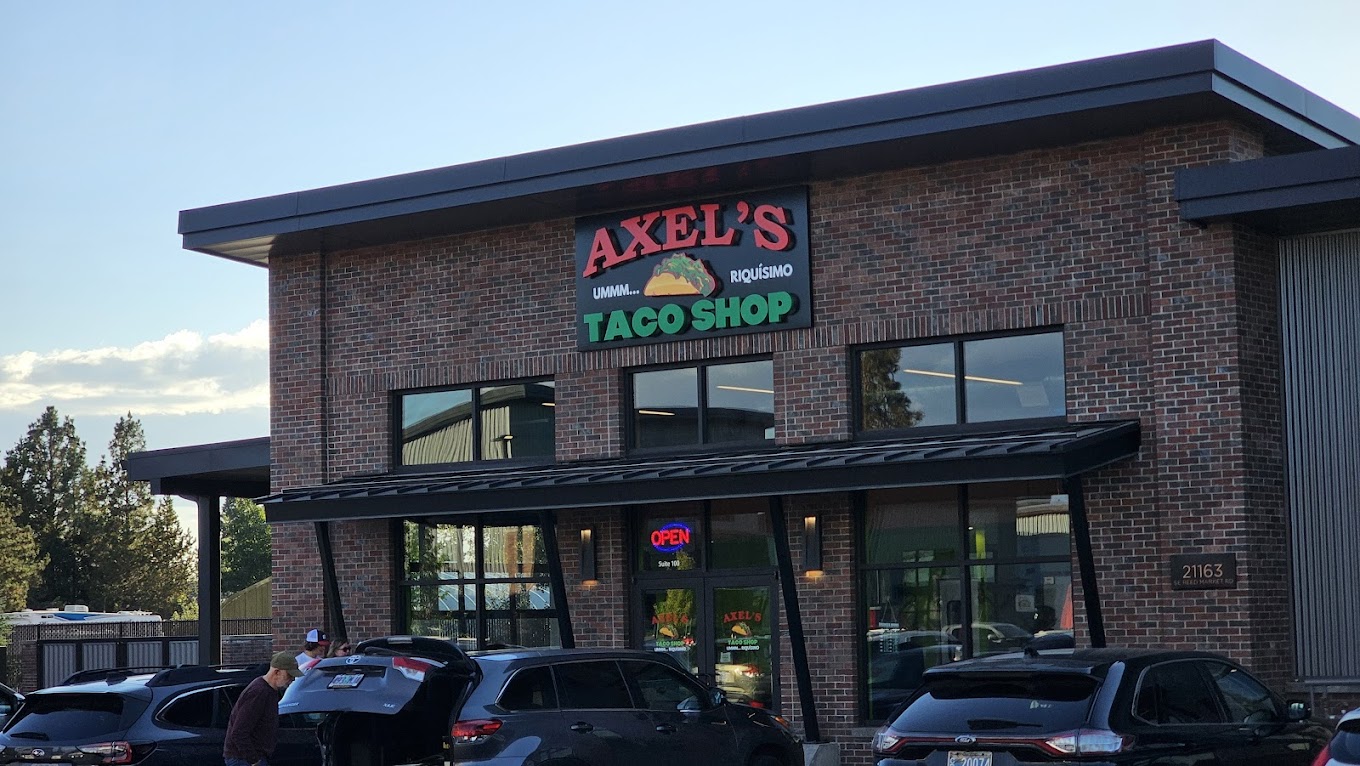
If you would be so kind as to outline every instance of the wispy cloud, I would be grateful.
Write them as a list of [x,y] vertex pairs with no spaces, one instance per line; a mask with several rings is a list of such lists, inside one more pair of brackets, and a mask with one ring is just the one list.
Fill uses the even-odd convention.
[[34,417],[50,404],[64,415],[116,416],[130,412],[135,416],[217,414],[268,407],[268,322],[257,320],[239,332],[206,336],[187,330],[132,346],[58,350],[44,353],[29,351],[0,357],[0,410]]

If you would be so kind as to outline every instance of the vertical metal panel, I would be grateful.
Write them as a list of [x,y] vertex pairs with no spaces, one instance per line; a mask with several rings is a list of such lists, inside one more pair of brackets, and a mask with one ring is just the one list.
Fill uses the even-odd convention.
[[1360,678],[1360,589],[1356,585],[1356,573],[1360,571],[1360,231],[1288,239],[1280,243],[1283,386],[1288,462],[1288,496],[1291,513],[1296,654],[1299,676],[1312,680]]
[[88,641],[80,643],[81,661],[81,670],[89,670],[120,667],[118,660],[118,646],[116,641]]
[[77,653],[78,645],[73,643],[52,644],[43,642],[39,647],[43,654],[42,663],[42,676],[39,680],[40,687],[44,688],[58,685],[65,679],[77,671]]
[[199,640],[182,640],[176,639],[168,642],[168,665],[190,665],[198,663],[199,651]]
[[157,638],[149,640],[128,640],[127,647],[127,667],[155,667],[163,664],[162,656],[162,639]]

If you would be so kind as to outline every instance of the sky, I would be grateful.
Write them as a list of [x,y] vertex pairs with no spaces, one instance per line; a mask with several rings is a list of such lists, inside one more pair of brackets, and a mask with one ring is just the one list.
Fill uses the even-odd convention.
[[889,2],[618,2],[382,3],[237,0],[231,3],[0,0],[0,450],[11,450],[48,405],[73,418],[94,462],[105,452],[117,417],[130,413],[142,422],[150,450],[268,435],[266,269],[183,250],[176,228],[179,211],[721,119],[1215,38],[1352,113],[1360,114],[1360,0],[1221,0]]

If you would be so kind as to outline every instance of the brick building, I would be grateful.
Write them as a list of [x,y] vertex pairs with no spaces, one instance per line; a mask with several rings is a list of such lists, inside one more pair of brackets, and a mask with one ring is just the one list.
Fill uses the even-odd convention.
[[185,248],[269,268],[271,338],[270,520],[274,525],[273,613],[279,646],[320,624],[358,639],[397,632],[444,634],[477,648],[499,643],[642,647],[671,653],[739,698],[778,708],[812,739],[840,742],[845,763],[867,763],[871,730],[928,665],[1028,642],[1205,648],[1225,653],[1329,713],[1360,691],[1360,594],[1333,575],[1360,567],[1360,373],[1355,362],[1360,326],[1360,120],[1213,41],[671,130],[182,213]]

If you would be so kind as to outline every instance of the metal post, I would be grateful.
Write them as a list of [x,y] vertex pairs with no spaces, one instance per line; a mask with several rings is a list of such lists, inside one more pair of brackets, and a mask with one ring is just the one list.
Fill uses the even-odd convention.
[[1086,513],[1082,483],[1078,475],[1065,480],[1065,490],[1068,496],[1069,508],[1074,534],[1091,646],[1095,648],[1104,648],[1106,644],[1088,517]]
[[791,557],[782,497],[770,497],[770,511],[782,596],[789,625],[788,630],[804,728],[807,740],[814,743],[821,741],[813,693],[795,577]]
[[215,665],[221,663],[221,498],[215,495],[198,495],[188,498],[197,505],[198,537],[198,568],[199,576],[198,599],[199,612],[198,621],[198,665]]
[[316,536],[321,559],[329,627],[335,640],[342,638],[349,639],[344,617],[335,565],[329,532],[329,522],[315,522]]
[[575,648],[574,635],[568,608],[565,588],[564,573],[562,568],[557,536],[554,512],[546,510],[541,513],[540,522],[550,574],[550,586],[558,620],[560,641],[563,648]]

